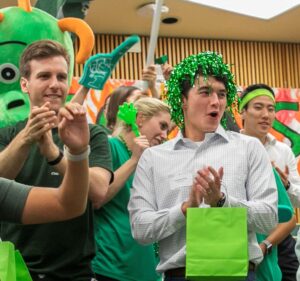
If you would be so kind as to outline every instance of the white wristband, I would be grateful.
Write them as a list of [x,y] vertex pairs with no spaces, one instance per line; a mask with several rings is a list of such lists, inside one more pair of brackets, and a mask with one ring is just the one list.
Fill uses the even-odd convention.
[[88,158],[88,157],[90,153],[90,147],[89,144],[87,148],[86,151],[82,152],[82,153],[77,155],[71,154],[68,147],[64,145],[64,155],[66,158],[68,160],[76,162],[81,161]]

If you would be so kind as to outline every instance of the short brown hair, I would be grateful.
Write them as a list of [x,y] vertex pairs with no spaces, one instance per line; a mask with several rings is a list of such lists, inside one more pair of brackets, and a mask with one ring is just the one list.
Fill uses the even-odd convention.
[[70,64],[70,57],[67,51],[66,50],[59,42],[51,40],[41,40],[33,43],[27,46],[27,47],[22,54],[21,58],[20,59],[20,71],[21,77],[29,78],[31,74],[30,62],[33,60],[39,60],[53,57],[62,56],[66,61],[69,68]]

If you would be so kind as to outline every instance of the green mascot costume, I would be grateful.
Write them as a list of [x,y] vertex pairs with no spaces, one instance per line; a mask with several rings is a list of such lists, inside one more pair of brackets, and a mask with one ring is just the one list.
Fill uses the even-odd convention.
[[59,20],[41,10],[31,7],[30,0],[18,0],[18,6],[0,9],[0,50],[1,54],[0,59],[0,128],[14,124],[19,121],[24,120],[29,115],[29,102],[27,96],[21,92],[19,80],[20,79],[19,66],[19,60],[22,53],[26,46],[35,41],[43,39],[49,39],[58,41],[66,48],[70,55],[71,59],[69,75],[69,82],[71,82],[73,72],[74,58],[73,44],[69,32],[73,32],[80,38],[80,47],[76,59],[77,63],[83,63],[89,57],[94,46],[94,36],[92,30],[83,20],[75,18],[65,18]]

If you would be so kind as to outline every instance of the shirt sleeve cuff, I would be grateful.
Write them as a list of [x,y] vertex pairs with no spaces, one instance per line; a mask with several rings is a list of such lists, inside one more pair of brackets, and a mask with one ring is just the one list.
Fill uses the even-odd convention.
[[169,227],[174,229],[173,230],[181,229],[179,228],[183,227],[186,223],[186,218],[183,213],[181,207],[182,203],[171,208],[170,211],[169,216],[170,214],[170,222]]

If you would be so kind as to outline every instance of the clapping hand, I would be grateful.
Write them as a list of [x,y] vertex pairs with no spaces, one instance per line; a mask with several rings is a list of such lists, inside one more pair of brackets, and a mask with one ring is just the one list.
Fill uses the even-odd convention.
[[150,145],[148,139],[147,140],[146,136],[139,136],[140,137],[136,137],[134,140],[132,151],[132,155],[131,158],[138,162],[139,159],[143,152],[146,148],[150,147]]
[[208,204],[212,206],[216,206],[218,201],[222,198],[221,189],[221,183],[223,175],[223,167],[222,167],[217,171],[211,167],[209,165],[208,167],[204,167],[204,168],[197,171],[197,176],[196,174],[195,180],[197,187],[204,200],[204,203]]
[[285,166],[285,170],[283,171],[277,166],[276,165],[274,161],[271,161],[272,165],[278,173],[280,177],[282,182],[286,189],[289,185],[289,181],[288,179],[289,173],[289,169],[287,165]]
[[81,105],[76,103],[69,103],[64,107],[60,109],[58,117],[59,117],[59,126],[58,124],[59,135],[64,144],[68,147],[70,152],[73,154],[79,154],[86,150],[89,143],[90,135],[89,129],[87,121],[85,108]]

